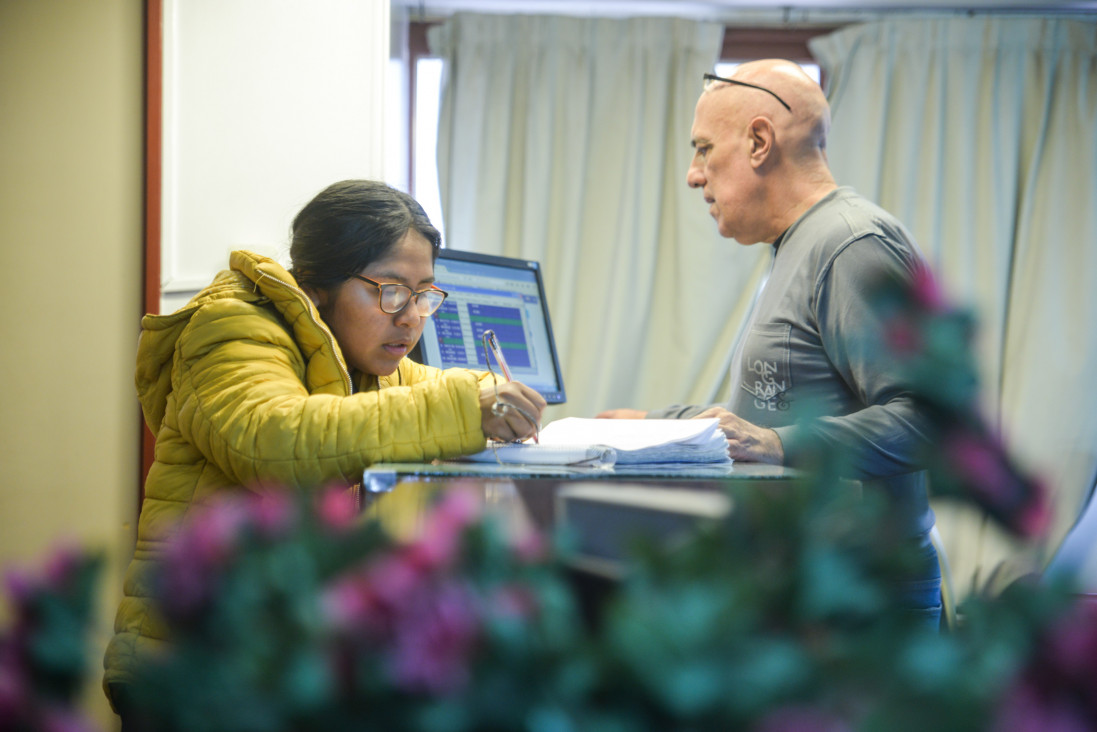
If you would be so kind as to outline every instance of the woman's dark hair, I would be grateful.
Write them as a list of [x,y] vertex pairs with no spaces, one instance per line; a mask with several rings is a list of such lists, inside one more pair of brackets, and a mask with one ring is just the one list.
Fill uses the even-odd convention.
[[331,185],[315,196],[296,216],[292,225],[291,272],[299,284],[324,289],[337,285],[382,257],[413,228],[431,244],[432,256],[436,258],[441,244],[441,236],[417,201],[409,195],[380,182],[367,180],[345,180]]

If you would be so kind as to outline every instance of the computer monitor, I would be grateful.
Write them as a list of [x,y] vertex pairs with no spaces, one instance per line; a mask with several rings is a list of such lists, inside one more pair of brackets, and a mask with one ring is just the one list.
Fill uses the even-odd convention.
[[446,249],[442,249],[435,264],[436,285],[450,294],[425,325],[419,345],[411,357],[423,363],[440,368],[461,367],[485,370],[487,366],[481,342],[482,333],[489,329],[494,331],[514,379],[539,391],[550,405],[564,403],[566,398],[539,262],[535,261]]

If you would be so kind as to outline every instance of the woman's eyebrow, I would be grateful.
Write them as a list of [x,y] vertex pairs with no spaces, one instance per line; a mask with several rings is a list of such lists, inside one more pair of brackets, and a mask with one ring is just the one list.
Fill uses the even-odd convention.
[[[407,285],[410,281],[400,274],[390,271],[383,271],[369,276],[373,279],[381,279],[394,280]],[[421,279],[418,284],[432,284],[436,281],[436,277],[433,274]]]

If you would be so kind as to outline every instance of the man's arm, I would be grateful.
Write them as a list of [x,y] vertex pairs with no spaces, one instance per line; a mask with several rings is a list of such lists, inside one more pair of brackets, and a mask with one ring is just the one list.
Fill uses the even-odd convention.
[[622,408],[606,410],[596,415],[597,418],[612,419],[686,419],[696,417],[712,407],[692,405],[672,405],[663,409],[647,411],[628,408]]
[[697,417],[707,410],[718,405],[703,406],[697,405],[672,405],[659,410],[653,410],[646,413],[646,418],[651,419],[687,419]]
[[895,356],[887,346],[887,328],[877,302],[877,289],[889,278],[910,279],[912,263],[904,248],[878,236],[855,241],[838,255],[816,289],[813,306],[824,350],[834,369],[864,407],[845,415],[825,416],[774,429],[783,444],[787,464],[796,465],[809,450],[846,450],[851,462],[851,477],[866,479],[917,471],[927,442],[926,417],[905,386]]

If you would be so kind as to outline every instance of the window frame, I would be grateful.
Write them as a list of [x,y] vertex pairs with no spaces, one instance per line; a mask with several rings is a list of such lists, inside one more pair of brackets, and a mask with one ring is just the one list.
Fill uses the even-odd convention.
[[408,81],[407,138],[408,143],[407,160],[407,179],[409,192],[415,191],[415,165],[416,161],[415,136],[417,79],[418,61],[423,58],[433,58],[438,56],[430,52],[427,36],[429,30],[432,26],[437,25],[440,21],[410,21],[408,25]]

